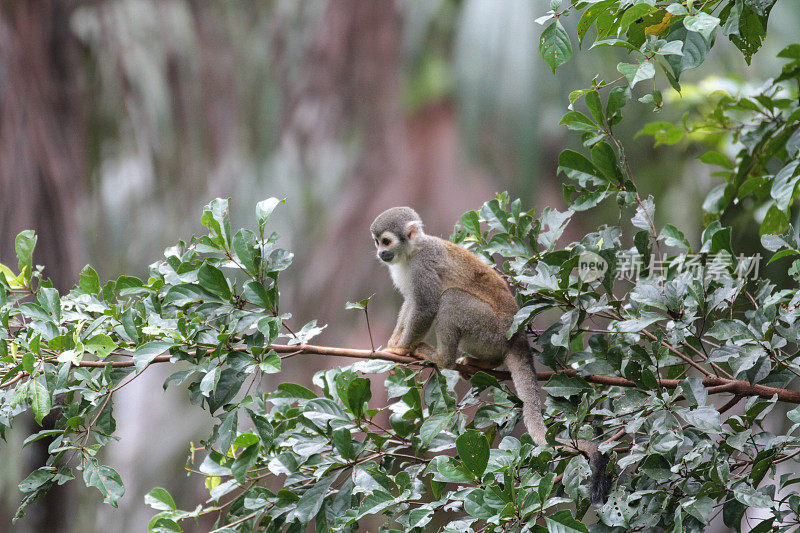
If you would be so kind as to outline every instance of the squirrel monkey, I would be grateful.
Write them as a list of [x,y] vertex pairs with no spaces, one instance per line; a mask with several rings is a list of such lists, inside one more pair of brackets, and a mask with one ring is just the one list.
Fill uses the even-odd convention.
[[[509,339],[505,336],[519,307],[502,277],[471,252],[453,243],[424,233],[422,221],[417,213],[409,207],[394,207],[380,214],[370,227],[379,259],[388,266],[392,280],[404,297],[396,326],[385,351],[402,355],[413,354],[432,362],[440,368],[453,369],[462,351],[469,354],[467,363],[483,368],[493,368],[505,363],[509,370],[518,395],[523,402],[523,417],[527,429],[537,444],[547,444],[540,393],[531,349],[524,331],[520,330]],[[587,456],[592,466],[589,500],[595,505],[600,505],[606,500],[612,482],[605,472],[609,457],[599,452],[596,444],[583,440],[563,443]],[[436,349],[422,341],[433,325],[437,339]]]

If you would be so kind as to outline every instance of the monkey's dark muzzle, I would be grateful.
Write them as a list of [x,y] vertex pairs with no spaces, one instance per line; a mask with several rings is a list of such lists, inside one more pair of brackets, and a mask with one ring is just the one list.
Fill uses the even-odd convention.
[[381,250],[378,255],[381,260],[385,262],[389,262],[393,260],[394,258],[394,254],[392,251],[386,250]]

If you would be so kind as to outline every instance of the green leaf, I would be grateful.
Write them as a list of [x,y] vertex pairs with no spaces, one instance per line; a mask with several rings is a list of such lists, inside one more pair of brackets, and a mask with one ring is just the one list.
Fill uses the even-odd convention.
[[680,78],[681,73],[687,70],[695,68],[702,64],[710,51],[710,46],[708,42],[700,33],[688,31],[683,25],[675,25],[665,40],[672,41],[678,40],[683,42],[683,55],[669,55],[665,57],[671,67],[676,80]]
[[351,432],[348,428],[339,428],[332,433],[332,442],[337,451],[344,459],[349,460],[354,459],[354,451],[353,440]]
[[22,481],[18,485],[19,490],[24,493],[33,492],[52,481],[56,473],[55,467],[46,466],[38,469],[32,472]]
[[[583,13],[579,21],[576,29],[576,33],[579,39],[581,45],[586,34],[586,33],[595,21],[602,15],[607,15],[611,6],[614,3],[613,0],[606,0],[593,4],[587,7]],[[602,33],[599,27],[598,29],[598,33]]]
[[370,387],[370,382],[368,378],[354,378],[349,384],[347,391],[347,400],[348,406],[353,413],[358,419],[363,413],[364,404],[372,397]]
[[775,176],[770,193],[771,197],[775,200],[777,208],[783,212],[786,212],[795,197],[795,191],[800,180],[800,175],[797,175],[796,170],[800,161],[796,160],[790,162],[779,171]]
[[685,237],[683,233],[674,226],[668,223],[662,230],[658,238],[658,239],[663,241],[667,246],[673,246],[681,248],[685,250],[691,250],[691,247],[688,241]]
[[714,501],[710,498],[706,496],[701,497],[690,498],[681,504],[684,509],[690,514],[696,518],[702,523],[708,523],[709,520],[714,509]]
[[420,434],[424,447],[428,445],[448,427],[454,414],[445,412],[446,413],[437,413],[425,419],[420,428]]
[[655,76],[655,66],[649,61],[644,61],[638,64],[634,64],[621,62],[617,65],[617,70],[626,77],[631,88],[635,87],[640,81],[651,79]]
[[268,449],[271,447],[274,440],[274,429],[269,420],[266,416],[260,415],[248,409],[246,409],[253,423],[264,448]]
[[281,370],[281,360],[277,353],[273,350],[270,350],[259,365],[259,369],[266,374],[270,374],[279,373]]
[[41,427],[43,418],[48,415],[51,409],[51,399],[47,389],[43,384],[35,380],[29,382],[27,391],[28,393],[28,399],[35,416],[36,421]]
[[701,155],[699,158],[700,161],[707,164],[721,166],[725,168],[732,169],[734,168],[732,163],[730,161],[726,156],[719,152],[714,150],[710,150]]
[[116,429],[116,422],[113,416],[113,396],[103,407],[102,411],[97,415],[96,428],[107,435],[112,434]]
[[652,135],[656,141],[655,147],[662,144],[673,145],[680,141],[685,136],[685,131],[681,128],[671,123],[659,121],[661,122],[655,122],[649,123],[635,136],[637,137],[641,135]]
[[144,496],[144,503],[157,510],[167,511],[177,509],[173,498],[167,490],[159,487],[156,487]]
[[230,288],[224,274],[217,268],[205,261],[198,271],[198,280],[202,288],[207,290],[212,293],[219,296],[225,300],[229,300],[231,296]]
[[722,319],[715,322],[712,327],[708,330],[707,334],[712,337],[718,340],[729,340],[738,337],[744,337],[753,338],[753,334],[745,324],[738,320]]
[[57,322],[59,322],[61,317],[61,303],[59,293],[56,289],[48,287],[41,287],[37,294],[37,303]]
[[392,495],[382,490],[376,490],[371,494],[367,495],[362,501],[357,514],[357,519],[360,519],[368,515],[375,515],[390,506],[394,503],[394,499]]
[[97,358],[102,359],[111,353],[117,346],[115,342],[107,334],[98,334],[85,341],[84,348],[87,352],[94,354]]
[[606,141],[601,141],[591,148],[591,153],[592,161],[597,168],[600,169],[607,178],[618,183],[622,183],[622,174],[619,168],[616,154],[610,145]]
[[296,505],[295,509],[289,513],[287,520],[297,520],[303,525],[308,524],[312,518],[316,517],[331,486],[338,476],[338,472],[314,482],[300,498]]
[[554,74],[557,68],[570,60],[572,56],[572,47],[569,35],[559,21],[557,20],[552,23],[542,32],[539,42],[539,53],[541,57],[550,67]]
[[220,416],[222,423],[218,426],[217,431],[216,443],[220,452],[227,452],[235,438],[238,430],[238,410],[233,410]]
[[33,353],[28,352],[23,355],[21,362],[23,370],[30,375],[34,375],[34,369],[35,357]]
[[594,164],[581,154],[572,150],[564,150],[559,155],[557,172],[564,172],[568,177],[577,181],[583,185],[587,182],[605,182],[606,180],[601,171],[596,168]]
[[328,325],[317,326],[317,318],[305,324],[299,331],[297,331],[288,344],[305,344],[314,337],[320,334]]
[[606,115],[611,123],[615,123],[615,120],[621,119],[620,111],[625,106],[631,95],[630,88],[628,87],[614,87],[609,94],[606,105]]
[[591,119],[581,112],[575,111],[570,111],[563,116],[559,124],[564,125],[572,130],[583,131],[591,131],[593,132],[601,129],[599,125],[595,124]]
[[708,394],[707,389],[703,386],[701,378],[692,377],[682,380],[680,383],[681,390],[685,398],[692,404],[701,406],[706,404]]
[[550,396],[569,398],[575,395],[579,395],[587,391],[590,387],[586,381],[582,378],[577,376],[573,377],[569,377],[562,374],[555,374],[543,387]]
[[282,323],[281,318],[268,316],[259,320],[256,324],[257,329],[265,336],[265,344],[272,344],[278,337]]
[[99,466],[92,460],[86,462],[83,474],[83,478],[87,487],[92,486],[96,487],[104,497],[104,503],[107,503],[116,508],[118,505],[118,500],[123,496],[125,491],[119,474],[112,467],[101,465]]
[[709,40],[713,31],[719,26],[720,19],[699,10],[696,15],[690,15],[683,18],[683,23],[687,30],[701,34],[706,40]]
[[731,200],[732,185],[728,183],[722,183],[711,189],[703,203],[702,207],[705,212],[712,215],[720,215],[726,208],[729,204]]
[[741,521],[748,507],[735,499],[727,499],[723,505],[723,520],[724,524],[738,532],[741,531]]
[[428,507],[420,507],[410,511],[408,515],[409,528],[418,528],[423,527],[428,524],[433,517],[434,511]]
[[619,33],[625,33],[632,23],[648,15],[654,8],[654,7],[644,2],[633,5],[625,10],[625,11],[620,18],[619,27]]
[[750,507],[757,508],[766,508],[768,509],[773,507],[773,501],[771,497],[751,487],[745,483],[742,483],[734,487],[734,497],[742,503]]
[[800,254],[800,251],[791,249],[786,250],[782,250],[774,254],[770,259],[767,264],[771,264],[771,263],[780,259],[787,256],[791,256]]
[[278,385],[277,392],[272,395],[283,398],[306,399],[313,399],[318,397],[311,390],[301,385],[293,383],[282,383]]
[[100,290],[100,282],[98,274],[90,265],[86,265],[80,272],[80,279],[79,286],[81,290],[88,294],[97,294]]
[[353,310],[351,309],[366,311],[369,303],[374,295],[374,294],[365,299],[363,299],[357,302],[346,302],[345,309],[348,310]]
[[257,203],[255,211],[258,222],[260,228],[263,228],[274,210],[280,203],[285,203],[285,199],[278,199],[274,197],[271,197]]
[[229,200],[222,198],[216,198],[206,205],[200,223],[209,228],[212,241],[221,248],[226,250],[230,248],[231,240],[231,231],[229,213]]
[[246,299],[253,304],[270,311],[274,309],[274,300],[271,291],[266,290],[265,286],[260,281],[250,281],[244,284],[244,290],[243,294]]
[[210,412],[212,413],[232,400],[243,384],[245,374],[229,367],[222,370],[211,395],[208,398],[208,404]]
[[157,341],[150,341],[138,347],[133,354],[133,359],[137,372],[141,372],[144,368],[158,356],[168,351],[174,344],[173,342]]
[[655,209],[653,197],[649,196],[647,199],[643,200],[639,206],[637,206],[636,212],[631,221],[634,226],[638,228],[649,232],[653,231],[652,225],[654,218],[654,211]]
[[259,446],[256,444],[247,446],[235,460],[231,466],[231,472],[235,479],[242,485],[246,482],[247,474],[254,465],[258,457]]
[[29,274],[33,269],[33,261],[32,256],[37,240],[37,236],[33,230],[26,230],[19,233],[15,239],[15,251],[19,261],[18,264],[18,269],[21,273],[25,268]]
[[605,121],[605,117],[603,113],[603,106],[599,94],[595,89],[586,93],[585,102],[592,115],[592,116],[597,123],[602,125]]
[[484,434],[474,429],[470,429],[460,435],[456,440],[456,446],[459,456],[468,469],[478,478],[482,476],[488,464],[490,449],[489,444]]
[[680,415],[690,424],[703,431],[716,433],[720,433],[722,429],[720,422],[720,414],[715,408],[707,406],[700,406],[693,409],[680,410]]
[[772,234],[781,234],[786,232],[789,227],[788,215],[779,209],[777,205],[772,205],[768,210],[761,224],[759,231],[759,235]]
[[588,533],[587,527],[583,524],[575,519],[570,510],[564,509],[545,517],[548,533]]
[[254,276],[258,274],[255,261],[256,251],[253,245],[255,238],[252,231],[243,229],[237,232],[233,238],[233,249],[238,259],[244,270]]
[[473,474],[462,464],[451,457],[443,456],[436,456],[429,464],[428,471],[434,472],[434,478],[436,481],[474,483],[474,479]]
[[181,533],[182,530],[175,520],[159,514],[159,515],[154,516],[148,524],[148,533]]
[[477,211],[473,211],[469,211],[463,214],[460,221],[463,228],[469,232],[474,235],[481,235],[480,226],[480,222],[479,217]]

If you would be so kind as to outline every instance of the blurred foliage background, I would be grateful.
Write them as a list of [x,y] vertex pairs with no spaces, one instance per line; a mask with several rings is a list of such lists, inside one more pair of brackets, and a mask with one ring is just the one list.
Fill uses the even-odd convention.
[[[541,28],[534,20],[549,8],[548,0],[276,0],[272,1],[128,0],[7,0],[0,4],[0,263],[13,258],[13,238],[21,229],[32,228],[40,235],[36,258],[59,288],[72,286],[82,265],[92,263],[104,280],[125,273],[142,276],[164,248],[199,231],[201,207],[215,196],[232,198],[234,225],[247,223],[256,201],[272,195],[289,199],[274,221],[286,247],[296,252],[294,267],[282,278],[283,300],[301,325],[314,317],[329,325],[318,343],[364,348],[370,345],[361,314],[344,311],[344,302],[377,294],[371,309],[374,334],[382,341],[389,336],[399,300],[374,257],[367,226],[376,214],[392,205],[411,205],[423,215],[430,233],[447,236],[461,213],[506,188],[532,206],[564,206],[555,170],[558,151],[578,141],[558,124],[571,90],[587,86],[597,72],[614,79],[621,51],[605,48],[578,55],[554,77],[536,52]],[[143,529],[152,513],[142,503],[142,495],[157,484],[167,487],[183,507],[205,498],[205,490],[179,474],[189,453],[184,442],[206,436],[211,423],[176,390],[163,391],[155,371],[119,393],[117,409],[121,442],[111,446],[109,462],[117,466],[128,488],[118,511],[102,505],[95,491],[56,491],[16,525],[19,531],[130,531]],[[744,93],[780,71],[775,53],[797,36],[800,14],[790,2],[778,2],[773,10],[767,41],[749,68],[732,46],[716,47],[700,73],[686,72],[683,97],[655,116],[646,105],[633,106],[621,132],[642,193],[656,195],[659,213],[668,213],[694,244],[702,227],[701,205],[706,192],[719,181],[695,157],[706,149],[684,144],[654,149],[650,137],[633,138],[640,126],[651,120],[678,121],[683,108],[700,105],[715,88]],[[23,459],[6,451],[19,448],[21,437],[11,435],[12,445],[0,444],[0,523],[8,523],[21,495],[15,488],[41,451],[31,446]],[[308,380],[319,362],[310,359],[286,368],[286,379]],[[737,243],[740,253],[758,250],[756,231],[752,242]],[[586,228],[605,221],[585,220]]]

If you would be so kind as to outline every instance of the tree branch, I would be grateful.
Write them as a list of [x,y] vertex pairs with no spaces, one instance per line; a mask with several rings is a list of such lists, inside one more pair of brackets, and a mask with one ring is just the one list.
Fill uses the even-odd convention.
[[[756,384],[752,385],[748,382],[711,375],[703,378],[702,382],[709,394],[730,393],[740,396],[756,396],[767,399],[777,395],[779,400],[787,403],[800,404],[800,391],[765,386]],[[268,347],[278,353],[292,353],[363,359],[379,359],[404,364],[430,364],[416,357],[399,355],[381,351],[364,350],[303,344],[298,345],[272,345]],[[582,375],[581,377],[588,382],[603,385],[636,388],[637,384],[633,381],[619,376],[597,375]],[[480,371],[491,375],[501,380],[511,379],[509,372],[505,371],[481,369],[470,365],[459,364],[456,368],[463,375],[472,375]],[[133,360],[108,362],[98,361],[81,361],[78,366],[94,368],[103,367],[110,364],[114,367],[129,367],[134,366]],[[579,376],[579,372],[573,369],[555,371],[544,371],[536,373],[540,381],[547,381],[556,374],[562,374],[571,377]],[[659,386],[668,389],[676,389],[679,385],[680,379],[658,379]],[[170,362],[171,355],[162,355],[154,358],[151,363]],[[248,351],[248,347],[235,347],[232,351]],[[194,351],[188,353],[194,356]]]

